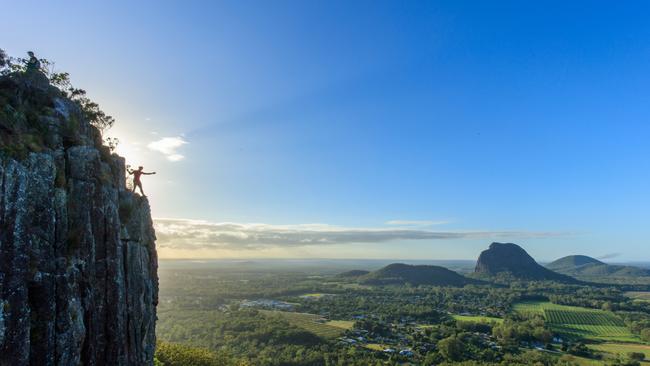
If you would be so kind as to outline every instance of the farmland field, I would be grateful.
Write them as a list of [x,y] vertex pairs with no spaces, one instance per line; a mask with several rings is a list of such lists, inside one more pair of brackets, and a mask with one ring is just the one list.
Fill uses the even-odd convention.
[[642,291],[636,291],[632,292],[626,292],[625,295],[635,300],[644,301],[650,301],[650,292]]
[[543,316],[548,326],[554,331],[563,334],[568,337],[572,337],[596,340],[602,340],[626,342],[634,342],[638,340],[625,325],[621,319],[611,312],[602,310],[554,304],[549,302],[544,302],[537,301],[533,302],[521,302],[514,305],[514,311],[528,316],[535,315]]
[[309,293],[300,296],[298,297],[309,299],[319,299],[325,297],[332,296],[336,296],[335,294],[323,293]]
[[638,344],[632,344],[610,343],[603,343],[599,344],[589,345],[589,347],[595,350],[613,355],[623,355],[627,354],[631,352],[638,352],[646,354],[646,359],[650,359],[650,346],[646,345]]
[[352,329],[354,326],[355,321],[337,320],[330,320],[324,324],[328,325],[346,330]]
[[314,314],[291,312],[264,310],[260,310],[261,313],[267,316],[271,316],[280,317],[296,327],[302,328],[323,338],[335,338],[341,336],[345,330],[350,328],[350,322],[340,321],[326,321],[318,315]]
[[462,321],[480,323],[489,323],[493,322],[498,323],[502,323],[504,319],[500,318],[485,316],[474,316],[456,315],[452,315],[453,318],[458,321]]
[[387,348],[390,348],[386,346],[381,344],[373,343],[363,344],[364,347],[375,351],[382,351]]

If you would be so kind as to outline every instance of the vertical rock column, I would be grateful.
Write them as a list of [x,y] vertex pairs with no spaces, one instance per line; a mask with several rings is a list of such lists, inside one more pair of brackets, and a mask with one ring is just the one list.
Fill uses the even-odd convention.
[[152,365],[155,345],[155,327],[158,286],[155,236],[147,200],[124,190],[124,160],[116,156],[104,157],[94,146],[83,145],[57,151],[31,154],[25,161],[6,159],[0,162],[0,366],[49,365]]

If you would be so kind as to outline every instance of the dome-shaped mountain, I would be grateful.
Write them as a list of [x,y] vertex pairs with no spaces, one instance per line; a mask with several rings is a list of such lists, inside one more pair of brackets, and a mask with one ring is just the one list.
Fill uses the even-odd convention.
[[475,273],[482,275],[494,276],[500,273],[507,273],[516,278],[528,280],[549,280],[563,282],[576,282],[576,280],[568,276],[554,272],[538,264],[526,251],[516,244],[510,243],[501,243],[493,242],[488,249],[482,252],[478,259],[475,269]]
[[338,274],[337,277],[344,278],[355,278],[369,274],[370,272],[366,270],[351,270]]
[[586,277],[610,277],[614,278],[631,277],[650,277],[650,270],[633,266],[615,265],[611,265],[590,257],[582,255],[574,255],[561,258],[548,264],[547,268],[560,273],[573,276]]
[[393,285],[408,284],[416,286],[419,285],[445,286],[463,286],[469,284],[477,284],[482,282],[465,277],[455,272],[443,267],[430,265],[411,265],[400,263],[394,263],[361,277],[360,282],[372,285]]
[[552,270],[556,271],[560,271],[564,269],[572,269],[583,266],[588,265],[604,265],[606,264],[594,258],[588,256],[582,255],[570,255],[556,260],[548,264],[546,267]]

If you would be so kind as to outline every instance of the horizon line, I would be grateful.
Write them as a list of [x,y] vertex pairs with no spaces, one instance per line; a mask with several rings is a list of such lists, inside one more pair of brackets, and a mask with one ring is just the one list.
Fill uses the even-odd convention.
[[[217,261],[221,260],[226,261],[258,261],[281,260],[290,261],[301,260],[324,261],[349,261],[353,260],[360,261],[429,261],[467,261],[476,262],[478,259],[437,259],[431,258],[427,259],[383,258],[327,258],[305,257],[273,257],[269,258],[251,257],[239,257],[217,258],[204,258],[157,258],[161,261],[213,261]],[[608,261],[600,259],[597,259],[605,263],[650,263],[650,259],[636,260]],[[550,260],[546,259],[540,260],[535,259],[536,262],[541,263],[545,263],[553,261],[564,257],[562,257]]]

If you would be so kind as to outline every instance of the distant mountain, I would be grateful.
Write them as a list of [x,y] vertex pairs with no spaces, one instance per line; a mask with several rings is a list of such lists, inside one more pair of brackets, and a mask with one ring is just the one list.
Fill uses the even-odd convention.
[[605,263],[591,257],[583,255],[573,255],[569,256],[563,257],[547,265],[546,267],[553,270],[559,270],[567,268],[574,268],[581,267],[587,265],[604,265]]
[[516,244],[510,243],[501,243],[493,242],[489,248],[481,253],[476,264],[475,273],[482,276],[494,276],[500,274],[508,274],[516,279],[531,280],[544,280],[571,283],[579,282],[576,279],[550,270],[538,264],[526,251]]
[[594,277],[646,277],[650,277],[650,270],[648,269],[631,266],[617,265],[610,265],[590,257],[582,255],[574,255],[561,258],[553,262],[549,263],[546,267],[554,271],[571,276]]
[[463,286],[469,284],[475,284],[482,283],[482,281],[471,279],[463,276],[444,267],[429,265],[410,265],[399,263],[394,263],[375,271],[369,273],[359,278],[361,283],[373,285],[393,285],[408,284],[416,286],[421,285],[444,286]]
[[354,278],[366,275],[370,273],[369,271],[363,270],[351,270],[338,274],[337,277],[346,278]]

